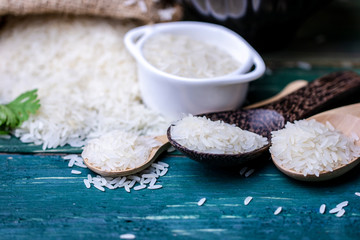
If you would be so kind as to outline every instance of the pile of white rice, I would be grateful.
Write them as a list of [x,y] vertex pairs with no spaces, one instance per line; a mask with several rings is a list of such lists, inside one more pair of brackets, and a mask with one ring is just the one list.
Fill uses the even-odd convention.
[[305,176],[309,174],[319,176],[319,173],[326,171],[331,171],[336,168],[348,163],[351,160],[360,156],[360,147],[354,144],[359,139],[355,134],[350,138],[337,131],[328,121],[325,125],[313,119],[311,120],[304,120],[296,121],[293,123],[288,122],[283,129],[272,132],[272,146],[270,147],[270,151],[275,161],[286,169],[292,170],[301,173]]
[[196,40],[184,35],[164,34],[158,34],[148,39],[144,45],[143,50],[144,55],[148,62],[160,70],[167,73],[183,77],[194,78],[208,78],[222,76],[230,73],[239,68],[241,63],[223,49],[221,49],[214,45]]
[[113,131],[103,135],[99,138],[90,140],[84,148],[82,154],[82,158],[87,158],[89,163],[100,170],[107,171],[121,171],[135,168],[141,166],[148,158],[153,147],[159,146],[162,144],[149,136],[140,136],[130,133],[122,131]]
[[36,144],[43,145],[43,149],[54,148],[68,144],[75,146],[81,146],[85,144],[86,139],[96,138],[110,131],[119,129],[141,135],[157,135],[164,134],[169,123],[157,113],[145,107],[141,100],[137,82],[136,65],[133,59],[127,51],[123,43],[123,35],[135,25],[129,24],[124,24],[118,21],[95,18],[78,17],[74,18],[50,17],[37,17],[13,18],[0,30],[0,42],[0,103],[6,103],[27,90],[38,88],[39,97],[41,101],[41,107],[37,115],[31,116],[14,134],[24,142],[32,142]]
[[268,144],[267,138],[240,128],[234,125],[227,124],[222,121],[213,121],[204,117],[197,117],[189,115],[176,122],[171,128],[171,138],[186,148],[200,152],[216,154],[234,154],[250,152],[260,148]]

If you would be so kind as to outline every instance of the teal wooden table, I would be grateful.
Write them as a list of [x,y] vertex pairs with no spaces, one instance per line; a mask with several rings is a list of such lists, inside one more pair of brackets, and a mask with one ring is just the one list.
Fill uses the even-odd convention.
[[[103,192],[93,187],[87,189],[82,181],[90,174],[96,176],[90,170],[77,167],[69,168],[68,161],[63,159],[64,155],[71,153],[80,153],[81,149],[68,147],[44,151],[38,146],[22,144],[14,138],[10,140],[0,139],[0,239],[120,239],[122,234],[130,234],[137,239],[360,239],[360,197],[354,193],[360,192],[360,165],[344,176],[332,181],[321,183],[306,183],[293,180],[280,173],[274,166],[267,156],[246,167],[256,170],[248,177],[239,174],[242,167],[235,169],[215,169],[191,160],[178,152],[166,153],[161,156],[160,160],[169,164],[169,172],[158,180],[164,187],[156,190],[145,189],[128,193],[122,188]],[[283,88],[289,82],[298,79],[312,80],[330,72],[349,69],[360,73],[359,54],[357,32],[345,49],[331,46],[318,46],[317,51],[308,54],[304,53],[302,46],[307,45],[309,49],[316,49],[306,42],[306,35],[299,36],[297,42],[282,51],[263,54],[269,69],[265,76],[251,85],[247,103],[253,102],[272,96]],[[344,200],[349,202],[344,216],[338,217],[328,211]],[[327,208],[324,214],[319,213],[320,204],[326,204]],[[341,3],[335,3],[327,11],[332,13]],[[244,205],[244,199],[249,196],[254,197],[248,205]],[[348,10],[353,9],[353,5],[358,7],[359,3],[348,3]],[[83,172],[78,175],[71,174],[72,168]],[[206,198],[206,202],[200,207],[197,203],[202,198]],[[282,206],[282,211],[276,216],[273,211]],[[329,62],[328,53],[333,53],[333,59]],[[327,17],[325,9],[321,14]],[[311,65],[304,65],[304,61]]]

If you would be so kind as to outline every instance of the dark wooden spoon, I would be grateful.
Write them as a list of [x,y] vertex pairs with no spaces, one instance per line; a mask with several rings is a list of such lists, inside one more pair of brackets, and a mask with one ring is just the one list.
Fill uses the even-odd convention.
[[268,149],[271,143],[271,131],[279,130],[284,127],[287,121],[292,121],[306,118],[317,113],[336,106],[341,100],[358,95],[360,91],[360,76],[353,72],[348,71],[346,72],[337,72],[326,75],[311,82],[307,85],[284,97],[272,103],[262,106],[262,109],[242,109],[234,111],[230,111],[202,114],[199,116],[205,116],[213,120],[222,120],[227,123],[234,124],[241,128],[258,134],[268,138],[269,144],[261,148],[251,152],[240,154],[211,154],[190,150],[173,140],[171,136],[171,125],[168,129],[167,136],[170,142],[174,147],[185,155],[194,160],[211,165],[228,167],[240,165],[247,163],[265,153]]

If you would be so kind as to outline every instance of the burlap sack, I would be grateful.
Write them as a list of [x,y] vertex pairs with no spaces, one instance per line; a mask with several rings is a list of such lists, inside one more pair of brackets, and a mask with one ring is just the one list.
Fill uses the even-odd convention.
[[0,16],[9,15],[14,15],[45,14],[56,13],[78,15],[88,15],[114,18],[119,19],[130,19],[137,20],[143,23],[151,23],[180,20],[182,17],[182,7],[174,1],[148,0],[0,0]]

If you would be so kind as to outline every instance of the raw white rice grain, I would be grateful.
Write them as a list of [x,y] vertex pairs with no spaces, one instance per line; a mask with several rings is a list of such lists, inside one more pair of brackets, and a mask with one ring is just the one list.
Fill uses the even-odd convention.
[[162,188],[162,185],[156,184],[158,185],[149,185],[147,189],[152,189],[153,190]]
[[244,167],[239,171],[241,172],[239,172],[241,176],[245,173],[248,168],[249,167]]
[[130,189],[135,185],[136,181],[135,179],[133,180],[127,185]]
[[197,203],[198,206],[201,206],[205,203],[206,199],[207,198],[201,198]]
[[105,188],[97,184],[92,185],[99,190],[104,192],[105,190]]
[[150,179],[155,178],[157,177],[157,174],[151,173],[146,173],[148,174],[143,174],[142,177],[145,178],[152,178]]
[[282,210],[282,207],[279,207],[275,210],[274,215],[278,215]]
[[73,167],[74,163],[75,163],[75,159],[70,159],[69,164],[68,162],[68,167]]
[[168,173],[168,168],[165,168],[164,170],[160,172],[159,176],[163,176],[166,175],[167,171]]
[[164,166],[160,164],[154,163],[152,164],[151,165],[151,166],[157,168],[155,169],[164,170]]
[[360,197],[360,192],[355,192],[355,195]]
[[91,185],[88,179],[85,179],[83,180],[86,187],[86,188],[90,188],[91,186]]
[[247,197],[246,197],[244,201],[244,205],[248,205],[253,198],[254,197],[249,196]]
[[75,161],[74,164],[75,165],[82,168],[87,168],[87,167],[83,162],[79,162]]
[[76,175],[81,174],[81,171],[75,170],[71,170],[72,175],[73,174],[78,174]]
[[246,172],[244,176],[247,178],[248,177],[256,170],[254,169],[250,169],[250,170]]
[[149,184],[151,186],[156,185],[154,184],[158,181],[157,180],[154,176],[154,178],[152,178]]
[[140,182],[141,178],[139,176],[133,175],[128,176],[126,177],[131,180],[135,180],[136,182]]
[[125,234],[121,234],[120,236],[120,239],[126,239],[127,240],[134,239],[137,237],[133,234],[129,233]]
[[342,208],[348,205],[349,202],[348,201],[344,201],[336,205],[336,208]]
[[121,177],[117,177],[109,181],[111,182],[108,183],[112,184],[115,184],[119,182],[123,177],[119,176]]
[[261,136],[257,134],[241,129],[235,125],[231,125],[219,120],[217,121],[213,121],[204,117],[198,117],[189,115],[174,123],[171,127],[171,138],[181,145],[191,150],[208,153],[217,154],[236,154],[248,152],[261,148],[268,143],[267,138]]
[[150,183],[153,178],[147,178],[145,179],[139,183],[146,184]]
[[140,190],[145,188],[148,186],[144,185],[141,184],[136,186],[132,189],[136,190]]
[[101,176],[99,176],[100,182],[102,186],[104,186],[108,183],[107,182],[106,178],[105,178]]
[[103,186],[111,190],[116,188],[108,182]]
[[345,210],[344,209],[340,209],[336,214],[336,217],[341,217],[345,214]]
[[334,208],[330,210],[329,213],[331,214],[339,212],[341,209],[342,208]]
[[73,158],[74,162],[78,156],[79,155],[73,154],[69,154],[62,157],[64,160],[72,160]]
[[324,214],[326,210],[326,205],[324,204],[322,204],[319,209],[319,212],[322,214]]

